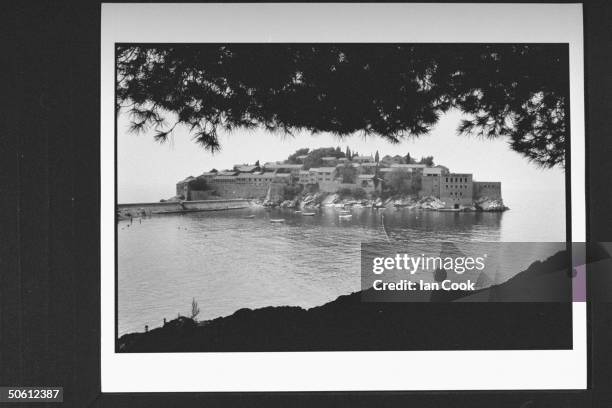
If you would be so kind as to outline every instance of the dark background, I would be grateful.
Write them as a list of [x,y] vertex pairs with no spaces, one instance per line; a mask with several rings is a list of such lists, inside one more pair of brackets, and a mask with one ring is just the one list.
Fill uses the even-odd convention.
[[[453,392],[268,393],[230,394],[153,394],[101,395],[99,388],[99,104],[100,3],[96,1],[17,1],[0,6],[0,32],[4,41],[1,63],[3,105],[1,119],[4,130],[0,138],[0,206],[3,222],[0,227],[0,385],[55,385],[64,387],[65,407],[261,406],[333,406],[516,407],[606,407],[612,405],[612,355],[608,351],[612,342],[612,308],[606,303],[589,304],[591,333],[590,386],[589,391]],[[586,1],[584,9],[587,109],[587,187],[589,236],[592,241],[612,241],[611,207],[612,144],[607,134],[612,127],[609,98],[612,93],[612,68],[610,58],[612,47],[612,6],[602,1]]]

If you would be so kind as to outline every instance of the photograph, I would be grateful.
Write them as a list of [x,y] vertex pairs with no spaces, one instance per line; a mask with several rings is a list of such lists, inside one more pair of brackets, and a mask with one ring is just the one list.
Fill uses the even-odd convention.
[[[569,50],[567,44],[331,43],[188,43],[140,44],[120,43],[115,47],[116,227],[116,351],[120,353],[169,352],[348,351],[511,349],[572,349],[571,258],[564,245],[572,239],[568,223],[569,111]],[[385,302],[388,287],[380,279],[371,290],[382,291],[375,301],[364,302],[364,247],[382,260],[383,244],[432,262],[415,267],[408,275],[417,287],[419,301]],[[569,296],[553,301],[522,297],[544,273]],[[457,261],[483,264],[453,272],[442,260]],[[491,333],[508,332],[514,336],[483,336],[481,329]]]
[[49,406],[101,408],[231,407],[606,408],[612,406],[612,217],[611,102],[612,2],[519,3],[173,2],[113,2],[63,0],[52,2],[8,2],[4,10],[7,63],[1,64],[8,104],[2,120],[7,129],[0,138],[2,213],[7,215],[0,237],[0,406]]

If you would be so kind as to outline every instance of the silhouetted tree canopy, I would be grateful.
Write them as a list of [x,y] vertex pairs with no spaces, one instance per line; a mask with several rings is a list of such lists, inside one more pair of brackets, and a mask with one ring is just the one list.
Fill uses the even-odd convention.
[[220,149],[219,130],[262,127],[270,131],[291,134],[297,131],[330,132],[342,137],[357,133],[376,135],[393,142],[426,134],[433,128],[442,114],[454,108],[467,115],[457,130],[462,134],[491,138],[506,137],[511,148],[541,166],[563,165],[568,124],[566,112],[568,101],[568,51],[566,45],[385,44],[177,44],[169,45],[117,46],[117,109],[126,109],[131,116],[131,129],[138,132],[153,131],[155,140],[164,142],[178,124],[187,126],[196,141],[211,152]]

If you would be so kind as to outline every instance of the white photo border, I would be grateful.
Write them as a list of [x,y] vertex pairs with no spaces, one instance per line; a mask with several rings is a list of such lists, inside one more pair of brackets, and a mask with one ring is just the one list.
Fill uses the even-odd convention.
[[339,3],[143,4],[102,4],[101,40],[101,392],[314,391],[414,390],[587,389],[587,310],[585,302],[573,302],[573,350],[323,352],[193,353],[115,353],[115,137],[114,99],[115,43],[201,43],[335,42],[384,43],[569,43],[571,150],[571,229],[573,242],[586,242],[584,78],[583,31],[582,6],[578,4],[453,4]]

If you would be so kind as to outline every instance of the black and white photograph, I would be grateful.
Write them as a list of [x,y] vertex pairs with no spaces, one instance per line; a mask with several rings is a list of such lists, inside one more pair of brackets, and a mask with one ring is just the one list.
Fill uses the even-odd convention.
[[[101,153],[102,369],[104,390],[273,391],[480,389],[536,387],[581,388],[586,380],[586,295],[584,243],[584,138],[580,72],[580,35],[575,8],[563,6],[547,16],[548,7],[405,5],[191,5],[172,6],[109,5],[103,8],[102,120]],[[520,366],[529,368],[521,378],[483,374],[501,364],[509,373]],[[362,365],[379,367],[376,379],[358,374]],[[426,25],[433,20],[447,28],[427,34]],[[151,377],[158,363],[174,375]],[[400,378],[391,374],[406,364],[415,368]],[[503,25],[485,17],[502,12],[506,15]],[[517,20],[530,30],[512,30]],[[498,27],[495,36],[486,27]]]
[[[359,293],[362,244],[390,241],[412,254],[476,252],[480,242],[506,243],[494,269],[488,248],[489,264],[464,275],[467,290],[480,292],[522,280],[526,289],[533,275],[563,269],[567,258],[551,249],[567,239],[567,152],[570,138],[568,45],[559,44],[118,44],[116,48],[117,250],[117,352],[324,351],[463,349],[528,349],[571,348],[571,302],[514,305],[512,316],[496,317],[481,305],[461,304],[432,305],[363,303]],[[428,273],[423,267],[411,274],[425,288],[450,272],[440,264]],[[459,329],[476,323],[493,332],[503,330],[517,334],[496,345],[479,332]],[[418,329],[433,318],[434,322],[425,333]]]
[[610,130],[610,6],[593,0],[575,3],[138,3],[69,1],[9,3],[3,28],[7,40],[5,132],[1,138],[2,212],[8,214],[0,245],[0,404],[77,407],[384,406],[504,408],[610,406],[612,255]]

